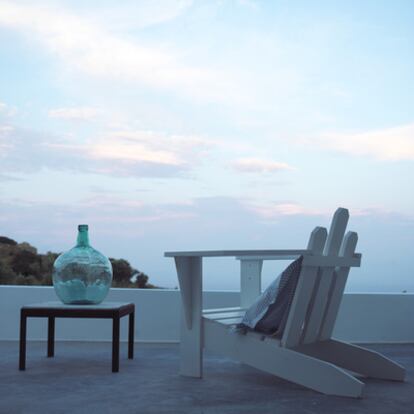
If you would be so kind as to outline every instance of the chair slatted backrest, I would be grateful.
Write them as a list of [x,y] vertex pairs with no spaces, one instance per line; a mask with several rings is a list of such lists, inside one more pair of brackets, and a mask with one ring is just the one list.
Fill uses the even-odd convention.
[[[311,343],[316,341],[318,337],[320,329],[327,305],[331,286],[333,281],[335,268],[333,267],[319,268],[316,284],[314,288],[312,300],[304,327],[302,334],[302,343]],[[339,252],[344,236],[349,217],[349,212],[345,209],[338,209],[335,213],[331,224],[323,255],[326,256],[338,256]]]
[[[350,267],[337,267],[335,271],[328,302],[322,323],[319,336],[319,340],[325,340],[331,337],[345,288],[346,282],[350,271]],[[340,251],[339,256],[344,257],[351,257],[354,255],[358,239],[357,233],[349,231],[345,237]]]
[[[302,266],[301,274],[300,274],[294,297],[290,308],[288,317],[281,341],[282,346],[288,347],[292,347],[298,344],[300,340],[304,321],[305,320],[312,293],[314,289],[318,273],[318,268],[316,267]],[[312,254],[322,254],[327,236],[327,232],[325,228],[321,227],[316,227],[311,234],[307,249],[311,250]]]
[[[320,340],[330,338],[339,308],[349,270],[349,266],[342,268],[310,266],[305,263],[302,268],[288,317],[287,323],[282,338],[282,346],[293,347],[303,343],[310,343]],[[341,208],[335,212],[328,235],[326,229],[322,227],[315,228],[311,235],[308,246],[314,256],[325,256],[336,257],[340,256],[349,257],[353,256],[357,240],[356,233],[349,232],[344,240],[344,236],[349,216],[348,210]]]

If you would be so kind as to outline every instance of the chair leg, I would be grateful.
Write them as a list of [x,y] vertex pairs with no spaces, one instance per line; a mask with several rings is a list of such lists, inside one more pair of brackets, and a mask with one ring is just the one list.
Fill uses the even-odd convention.
[[181,324],[180,347],[180,374],[186,376],[202,378],[202,320],[202,262],[200,257],[175,257],[177,271],[181,292],[182,303]]
[[312,344],[302,346],[295,349],[306,354],[334,364],[349,370],[369,377],[388,380],[404,381],[405,377],[405,369],[398,364],[379,353],[359,346],[331,339],[332,340],[323,341]]
[[240,352],[241,360],[246,363],[287,380],[328,395],[332,395],[348,397],[362,397],[364,383],[360,381],[349,373],[338,367],[328,362],[281,347],[267,346],[265,340],[264,347],[256,349],[257,355],[248,348]]
[[[363,392],[364,384],[348,372],[330,363],[281,346],[274,340],[266,340],[262,341],[258,335],[233,335],[228,333],[227,326],[206,320],[204,322],[206,348],[219,352],[231,358],[235,358],[244,363],[284,379],[322,393],[329,395],[349,397],[361,397]],[[219,338],[226,334],[226,341],[221,342]]]

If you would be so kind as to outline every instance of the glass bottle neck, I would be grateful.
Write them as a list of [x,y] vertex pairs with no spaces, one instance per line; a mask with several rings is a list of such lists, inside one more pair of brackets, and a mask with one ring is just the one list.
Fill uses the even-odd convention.
[[89,247],[89,240],[88,229],[83,227],[79,226],[77,240],[77,246],[75,247]]

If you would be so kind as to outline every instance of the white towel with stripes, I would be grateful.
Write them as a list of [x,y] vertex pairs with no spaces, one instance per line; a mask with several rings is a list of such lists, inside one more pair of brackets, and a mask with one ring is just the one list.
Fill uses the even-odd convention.
[[285,327],[289,311],[295,292],[301,269],[302,261],[303,257],[301,256],[289,265],[269,286],[257,299],[246,312],[242,322],[236,328],[240,331],[244,329],[250,329],[270,335],[281,335]]

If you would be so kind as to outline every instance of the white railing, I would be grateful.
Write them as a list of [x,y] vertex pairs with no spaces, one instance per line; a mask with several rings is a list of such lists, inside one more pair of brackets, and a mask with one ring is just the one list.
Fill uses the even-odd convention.
[[[353,293],[344,295],[333,337],[352,342],[366,343],[379,342],[414,342],[414,331],[411,327],[414,313],[414,294]],[[150,289],[112,289],[106,300],[134,302],[136,306],[136,340],[142,342],[179,342],[179,332],[180,292],[176,290]],[[19,336],[19,308],[25,304],[57,300],[53,287],[11,286],[0,286],[0,340],[17,340]],[[111,322],[106,320],[85,320],[59,319],[56,323],[56,340],[108,341],[111,339]],[[204,308],[217,308],[240,305],[240,293],[235,291],[208,291],[203,293]],[[46,340],[47,321],[42,318],[30,320],[28,324],[28,340]],[[126,319],[121,326],[121,337],[126,341]]]

